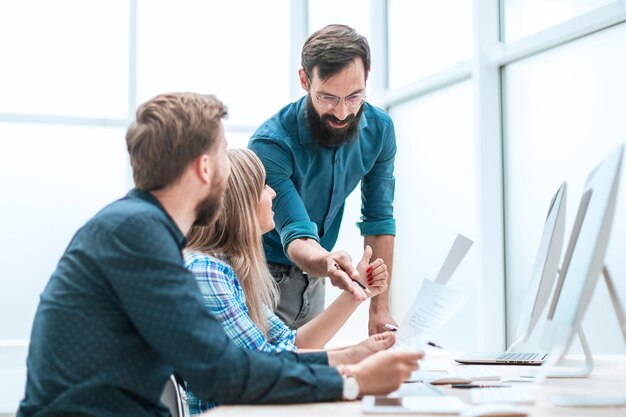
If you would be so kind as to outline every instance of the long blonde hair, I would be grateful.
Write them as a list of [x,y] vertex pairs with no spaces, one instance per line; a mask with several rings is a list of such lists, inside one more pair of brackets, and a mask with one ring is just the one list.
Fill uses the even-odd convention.
[[258,217],[261,194],[265,185],[265,171],[261,162],[254,152],[246,149],[230,149],[228,153],[231,171],[224,197],[224,205],[217,221],[212,226],[193,226],[188,233],[186,250],[200,252],[223,259],[231,265],[238,277],[246,297],[246,302],[251,319],[267,337],[267,322],[264,305],[274,310],[278,297],[278,288],[268,269],[262,245],[262,232]]

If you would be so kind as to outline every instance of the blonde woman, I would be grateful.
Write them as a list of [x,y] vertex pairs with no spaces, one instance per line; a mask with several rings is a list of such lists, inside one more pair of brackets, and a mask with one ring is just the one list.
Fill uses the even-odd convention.
[[[226,332],[240,347],[256,350],[275,351],[306,349],[322,349],[345,322],[360,303],[351,294],[344,292],[325,310],[314,319],[296,331],[286,326],[273,312],[278,296],[277,286],[268,269],[262,246],[262,235],[274,228],[272,203],[275,193],[265,182],[265,173],[262,163],[252,151],[245,149],[235,149],[227,152],[232,168],[224,198],[224,206],[218,219],[213,226],[192,228],[187,236],[188,241],[185,253],[185,264],[195,275],[208,310],[221,321]],[[371,354],[389,347],[396,341],[392,332],[372,336],[357,345],[328,352],[330,365],[356,363]],[[371,248],[367,247],[357,268],[361,276],[367,277],[367,286],[372,297],[387,289],[388,278],[387,268],[379,258],[370,264]],[[191,408],[198,413],[212,405],[201,404],[192,398]]]

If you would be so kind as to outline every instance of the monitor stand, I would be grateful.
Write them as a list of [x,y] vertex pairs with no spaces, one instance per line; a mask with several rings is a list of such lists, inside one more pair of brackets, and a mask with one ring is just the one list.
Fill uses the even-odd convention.
[[[590,375],[594,367],[594,362],[593,357],[582,328],[580,326],[577,331],[582,349],[584,354],[584,362],[578,369],[577,367],[563,366],[559,367],[558,364],[563,362],[561,358],[563,355],[551,353],[551,356],[558,357],[553,364],[550,359],[538,370],[530,370],[522,373],[521,376],[535,378],[536,382],[540,382],[545,378],[584,378]],[[604,265],[602,271],[608,290],[618,321],[624,339],[626,342],[626,317],[621,303],[618,297],[616,289],[607,267]]]
[[612,279],[606,265],[602,268],[602,271],[608,290],[618,321],[621,331],[626,343],[626,317],[621,303],[618,297],[617,292]]
[[[578,394],[576,395],[560,395],[552,396],[551,401],[555,406],[574,407],[617,407],[626,405],[626,396],[620,395],[584,395]],[[606,266],[604,266],[602,272],[613,304],[623,337],[626,342],[626,321],[623,309],[619,299],[613,282]]]
[[[544,364],[538,370],[529,370],[521,372],[520,376],[527,378],[534,378],[536,382],[541,382],[545,378],[584,378],[590,376],[595,364],[591,352],[582,328],[578,328],[577,332],[584,355],[584,362],[573,366],[569,365],[573,361],[567,361],[568,365],[561,359],[554,360],[552,357],[558,357],[562,355],[554,355],[554,352],[551,352],[551,358],[548,358]],[[557,366],[560,364],[564,366]]]

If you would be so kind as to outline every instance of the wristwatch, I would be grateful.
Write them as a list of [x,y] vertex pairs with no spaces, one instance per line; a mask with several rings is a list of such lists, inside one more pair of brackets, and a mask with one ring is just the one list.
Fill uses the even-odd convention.
[[357,379],[353,376],[346,372],[344,366],[338,366],[338,370],[343,378],[343,387],[342,396],[344,400],[353,400],[357,399],[359,395],[360,389]]

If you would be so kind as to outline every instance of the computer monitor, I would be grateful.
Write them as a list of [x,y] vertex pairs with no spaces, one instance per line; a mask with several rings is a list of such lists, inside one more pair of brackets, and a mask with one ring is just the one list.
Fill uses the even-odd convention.
[[533,353],[531,358],[527,353],[516,355],[511,354],[520,343],[525,342],[529,339],[535,327],[541,318],[553,288],[558,269],[564,237],[567,190],[567,184],[563,183],[556,192],[550,202],[536,256],[530,285],[525,298],[518,324],[516,341],[510,345],[506,352],[471,352],[455,359],[458,363],[469,364],[498,364],[521,365],[539,365],[543,363],[546,353]]
[[508,350],[513,350],[516,345],[521,342],[527,342],[540,319],[552,291],[559,266],[564,238],[567,191],[567,185],[564,181],[551,200],[545,222],[534,264],[531,280],[522,309],[517,328],[516,341]]
[[602,272],[614,213],[622,160],[623,144],[588,175],[576,220],[572,232],[548,315],[548,325],[544,330],[544,340],[548,341],[550,348],[550,360],[544,365],[548,368],[558,362],[568,350],[575,335],[580,335],[588,362],[591,361],[591,367],[584,372],[565,376],[587,376],[592,368],[592,359],[581,328],[581,323],[599,277]]

